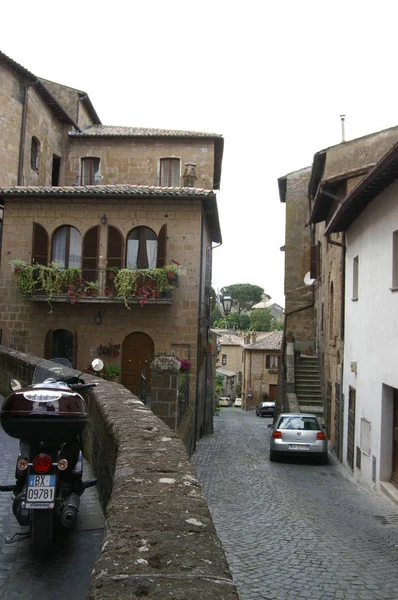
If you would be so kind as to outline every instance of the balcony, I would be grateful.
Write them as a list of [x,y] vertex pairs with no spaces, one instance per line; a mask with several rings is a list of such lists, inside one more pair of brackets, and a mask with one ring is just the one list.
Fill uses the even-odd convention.
[[109,269],[102,268],[92,273],[92,277],[99,277],[94,281],[89,281],[83,278],[81,269],[75,268],[62,268],[55,266],[31,265],[16,269],[15,273],[18,289],[26,301],[47,302],[51,309],[52,303],[69,303],[73,305],[79,303],[90,304],[123,304],[128,309],[135,304],[142,307],[148,304],[159,304],[170,305],[173,301],[173,289],[178,283],[178,268],[174,264],[162,268],[137,270],[122,269],[116,272]]

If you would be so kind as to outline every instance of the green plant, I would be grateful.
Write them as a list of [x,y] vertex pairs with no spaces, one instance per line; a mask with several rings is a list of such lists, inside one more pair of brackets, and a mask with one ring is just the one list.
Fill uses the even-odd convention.
[[17,271],[27,266],[27,263],[24,261],[20,259],[14,259],[9,263],[13,265],[15,270]]
[[159,298],[162,293],[167,292],[172,288],[168,282],[168,271],[172,269],[175,270],[179,268],[175,265],[169,265],[163,268],[134,270],[126,269],[121,269],[116,275],[114,279],[114,287],[117,298],[123,298],[126,308],[131,309],[128,305],[128,300],[134,298],[141,299],[141,305],[144,305],[148,299],[154,299]]
[[113,266],[109,266],[105,268],[107,269],[106,270],[107,274],[111,277],[115,276],[119,271],[120,269],[117,267]]
[[109,365],[105,365],[102,371],[101,372],[102,377],[105,379],[112,379],[121,375],[121,369],[119,365],[111,364]]
[[93,281],[90,282],[86,281],[85,284],[85,291],[98,291],[99,285],[98,281],[93,282]]
[[289,330],[287,333],[287,340],[290,342],[294,341],[295,339],[293,332],[294,331]]
[[267,401],[269,397],[269,394],[267,392],[263,392],[262,395],[263,401]]

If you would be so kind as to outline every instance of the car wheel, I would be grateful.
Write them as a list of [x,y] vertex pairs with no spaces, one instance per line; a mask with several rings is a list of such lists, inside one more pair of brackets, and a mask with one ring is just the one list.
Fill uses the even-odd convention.
[[276,451],[270,450],[270,461],[272,462],[276,462],[277,460],[277,456],[275,452]]

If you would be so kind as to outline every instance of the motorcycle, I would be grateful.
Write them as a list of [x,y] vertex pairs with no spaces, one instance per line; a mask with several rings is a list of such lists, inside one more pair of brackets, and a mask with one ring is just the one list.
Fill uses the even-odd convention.
[[85,383],[81,376],[91,368],[95,372],[102,370],[104,363],[99,359],[94,359],[91,364],[77,376],[57,379],[47,375],[58,375],[62,366],[71,366],[67,359],[54,359],[54,361],[45,361],[36,367],[31,385],[23,388],[20,382],[14,379],[10,381],[11,392],[3,403],[0,414],[0,421],[6,434],[20,440],[14,484],[0,486],[0,492],[13,492],[13,512],[19,524],[30,529],[28,533],[18,533],[5,541],[11,543],[16,535],[30,535],[32,550],[37,554],[43,556],[51,552],[54,526],[59,525],[66,529],[71,529],[77,520],[81,496],[86,489],[97,484],[97,479],[83,480],[83,433],[88,420],[87,407],[81,393],[88,388],[96,387],[97,383]]

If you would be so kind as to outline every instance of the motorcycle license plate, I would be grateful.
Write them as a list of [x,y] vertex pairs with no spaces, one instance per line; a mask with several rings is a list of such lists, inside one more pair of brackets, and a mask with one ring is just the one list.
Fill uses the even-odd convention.
[[28,482],[26,508],[29,509],[49,509],[54,508],[55,488],[56,479],[55,475],[38,475],[29,475]]

